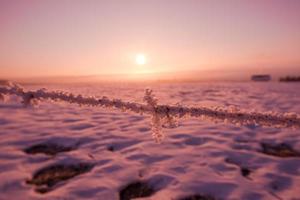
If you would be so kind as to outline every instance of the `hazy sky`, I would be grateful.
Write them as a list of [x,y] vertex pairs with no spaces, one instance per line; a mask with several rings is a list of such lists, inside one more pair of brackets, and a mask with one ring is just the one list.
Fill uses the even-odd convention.
[[[118,73],[125,73],[192,70],[208,70],[212,69],[225,70],[244,70],[252,68],[268,67],[275,70],[290,67],[300,66],[300,0],[118,0],[28,0],[24,1],[10,0],[0,0],[0,77],[75,75],[88,75]],[[137,66],[134,60],[135,54],[144,53],[148,62],[143,66]]]

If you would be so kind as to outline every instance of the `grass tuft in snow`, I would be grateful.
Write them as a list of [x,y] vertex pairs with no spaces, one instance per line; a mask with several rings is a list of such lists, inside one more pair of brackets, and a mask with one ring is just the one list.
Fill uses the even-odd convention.
[[156,191],[150,185],[145,182],[140,182],[139,181],[131,183],[121,190],[119,194],[120,198],[120,200],[130,200],[136,198],[145,197],[149,197],[155,193]]

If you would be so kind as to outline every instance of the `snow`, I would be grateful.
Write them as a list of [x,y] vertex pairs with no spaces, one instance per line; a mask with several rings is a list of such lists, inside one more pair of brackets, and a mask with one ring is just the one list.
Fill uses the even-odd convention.
[[[132,182],[140,180],[148,183],[157,191],[147,199],[177,199],[194,194],[210,195],[218,199],[286,199],[290,200],[299,198],[300,172],[300,157],[284,157],[273,156],[262,153],[261,143],[279,144],[284,142],[300,152],[300,129],[292,129],[252,126],[235,126],[230,124],[216,123],[195,118],[183,118],[178,121],[179,127],[164,129],[165,137],[161,143],[156,143],[151,136],[151,116],[123,112],[96,107],[79,106],[72,104],[43,101],[33,107],[25,107],[20,103],[21,99],[14,96],[5,98],[5,102],[0,102],[0,199],[81,199],[119,199],[119,191]],[[239,108],[243,110],[265,112],[273,111],[278,113],[289,112],[300,113],[300,84],[270,83],[173,83],[135,84],[55,85],[26,85],[25,89],[35,90],[46,87],[48,91],[60,90],[90,96],[116,98],[131,102],[143,103],[145,88],[150,88],[154,91],[159,104],[175,104],[191,106],[214,106]],[[56,186],[52,191],[42,194],[35,191],[36,186],[25,183],[39,170],[56,163],[83,163],[90,163],[94,165],[90,171],[71,178]],[[39,143],[53,143],[58,145],[73,146],[74,150],[58,153],[53,156],[42,154],[25,154],[24,149]],[[251,173],[247,176],[242,176],[241,168],[247,168]]]

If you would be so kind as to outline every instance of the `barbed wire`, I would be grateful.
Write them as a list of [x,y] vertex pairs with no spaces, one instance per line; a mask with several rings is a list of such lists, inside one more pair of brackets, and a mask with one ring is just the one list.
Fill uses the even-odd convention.
[[37,103],[39,101],[47,100],[67,102],[72,104],[117,109],[126,112],[131,112],[139,114],[151,115],[151,121],[152,135],[157,142],[160,142],[164,136],[162,129],[168,127],[177,127],[177,120],[184,117],[190,117],[199,118],[203,120],[208,120],[216,122],[224,122],[239,125],[251,125],[267,127],[284,128],[293,128],[300,129],[300,115],[295,113],[286,113],[243,111],[233,107],[225,108],[193,107],[174,105],[159,105],[157,100],[154,95],[152,90],[146,88],[144,99],[143,99],[146,104],[142,104],[133,102],[127,102],[120,99],[110,99],[104,95],[102,98],[89,97],[85,97],[81,95],[73,95],[75,94],[59,91],[48,91],[45,89],[41,89],[33,91],[26,91],[20,86],[11,82],[4,82],[0,88],[0,100],[3,100],[5,95],[15,95],[20,97],[23,99],[22,103],[27,106],[28,105]]

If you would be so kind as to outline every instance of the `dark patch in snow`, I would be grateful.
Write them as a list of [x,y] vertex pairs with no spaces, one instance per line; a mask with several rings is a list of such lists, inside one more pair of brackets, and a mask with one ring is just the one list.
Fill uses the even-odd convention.
[[45,193],[50,191],[54,189],[54,186],[63,181],[65,181],[81,174],[85,173],[89,171],[93,168],[94,165],[89,163],[79,163],[75,164],[56,164],[49,166],[48,166],[37,171],[33,176],[31,180],[27,180],[26,183],[29,184],[35,185],[37,186],[36,191],[40,193]]
[[202,138],[192,137],[187,139],[183,142],[187,145],[195,146],[204,144],[206,141],[206,140]]
[[53,156],[59,153],[64,152],[72,151],[72,150],[76,149],[75,147],[71,146],[64,146],[59,144],[51,143],[40,143],[31,146],[25,149],[24,150],[25,153],[30,154],[35,154],[42,153],[44,154]]
[[179,199],[180,200],[217,200],[213,197],[208,195],[201,195],[197,194],[195,195],[194,195],[186,197]]
[[250,179],[249,176],[252,172],[253,171],[248,168],[249,167],[241,166],[243,165],[229,158],[225,158],[225,162],[230,164],[238,166],[240,168],[240,172],[242,176],[247,178]]
[[114,146],[108,146],[107,149],[109,151],[114,152],[115,150]]
[[131,183],[121,190],[119,194],[120,200],[130,200],[136,198],[145,197],[149,197],[155,193],[156,192],[150,185],[145,182],[140,182],[139,181]]
[[269,180],[270,178],[270,188],[275,191],[280,191],[289,190],[291,187],[293,183],[292,179],[288,176],[273,174],[274,173],[269,173],[265,175]]
[[287,157],[300,157],[300,152],[297,151],[292,148],[293,147],[285,143],[275,144],[261,143],[262,151],[262,153],[269,155],[286,158]]
[[242,176],[247,177],[249,176],[252,171],[249,169],[245,167],[241,167],[240,169]]

